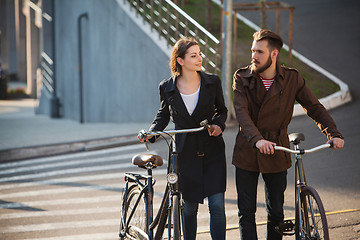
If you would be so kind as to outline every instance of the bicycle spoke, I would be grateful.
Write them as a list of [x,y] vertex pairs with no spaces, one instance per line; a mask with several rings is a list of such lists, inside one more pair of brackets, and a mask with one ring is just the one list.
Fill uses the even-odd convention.
[[327,222],[325,212],[320,198],[316,191],[312,187],[307,186],[302,190],[301,195],[301,204],[302,222],[301,227],[304,239],[314,240],[318,240],[322,239],[327,240],[329,239]]

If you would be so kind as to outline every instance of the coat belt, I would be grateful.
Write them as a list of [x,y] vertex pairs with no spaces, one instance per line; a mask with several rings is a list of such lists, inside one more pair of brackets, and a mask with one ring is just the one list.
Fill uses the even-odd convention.
[[265,130],[261,131],[262,136],[267,140],[273,141],[277,141],[279,137],[280,136],[286,134],[287,134],[287,129],[285,128],[283,129],[282,129],[274,131],[269,131]]

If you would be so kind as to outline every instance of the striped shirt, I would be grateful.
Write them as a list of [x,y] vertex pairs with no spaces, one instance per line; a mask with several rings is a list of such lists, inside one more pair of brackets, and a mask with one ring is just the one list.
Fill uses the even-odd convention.
[[266,79],[262,77],[259,75],[260,79],[262,80],[263,84],[268,92],[268,90],[269,90],[271,86],[274,81],[275,78],[270,79]]

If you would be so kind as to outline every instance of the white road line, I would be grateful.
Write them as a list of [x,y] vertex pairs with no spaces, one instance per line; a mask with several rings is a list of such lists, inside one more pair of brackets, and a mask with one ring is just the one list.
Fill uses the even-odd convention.
[[23,175],[8,177],[0,178],[0,183],[16,181],[23,181],[28,180],[30,181],[37,178],[46,178],[58,176],[68,174],[76,174],[83,173],[100,171],[115,170],[123,170],[126,168],[130,168],[134,166],[132,163],[123,163],[119,164],[114,164],[101,166],[97,166],[83,167],[70,169],[56,170],[39,173],[36,173]]
[[[5,194],[1,194],[1,198],[4,200],[5,199],[13,198],[30,197],[46,195],[64,194],[69,193],[85,192],[90,191],[98,190],[111,191],[111,189],[118,190],[123,190],[125,186],[125,182],[118,184],[112,184],[111,186],[97,185],[72,186],[68,186],[60,188],[48,189],[37,190],[16,192]],[[155,186],[155,190],[158,187],[164,187],[167,183],[165,179],[161,180],[163,181],[157,181]]]
[[100,208],[79,209],[64,210],[46,211],[26,212],[22,212],[3,214],[0,215],[0,219],[7,219],[26,218],[32,217],[59,216],[63,216],[80,215],[91,214],[104,213],[108,213],[119,212],[120,210],[120,203],[118,207]]
[[27,197],[41,196],[44,195],[51,195],[69,193],[73,193],[90,191],[97,190],[107,190],[113,188],[113,189],[117,188],[123,190],[124,185],[126,184],[115,184],[111,186],[90,185],[81,187],[76,186],[72,187],[60,188],[48,189],[40,190],[28,191],[24,191],[6,194],[1,194],[1,198],[3,199]]
[[27,240],[65,240],[63,239],[70,240],[84,240],[88,239],[95,240],[111,240],[118,239],[118,233],[95,233],[91,234],[73,235],[69,236],[63,235],[58,237],[40,238],[36,237],[38,238],[33,239],[27,238]]
[[0,231],[3,233],[27,232],[41,231],[45,231],[62,229],[83,228],[90,228],[106,226],[118,226],[119,224],[119,218],[114,219],[98,220],[78,221],[67,222],[41,223],[24,225],[8,226]]
[[122,160],[126,160],[131,163],[131,159],[134,154],[132,153],[128,153],[130,154],[123,154],[118,156],[104,157],[93,158],[77,160],[72,159],[68,159],[68,161],[51,163],[44,163],[40,165],[19,167],[0,171],[0,175],[12,174],[17,173],[33,171],[37,171],[49,169],[53,168],[57,168],[75,166],[82,164],[98,163],[101,162],[103,163],[111,161]]
[[[56,222],[40,223],[24,225],[17,225],[9,226],[1,230],[2,233],[28,232],[39,231],[55,230],[62,229],[83,228],[87,228],[105,226],[118,226],[119,222],[119,218],[110,218],[106,219],[99,220],[99,219],[94,220],[80,221],[81,220],[70,222]],[[71,211],[58,211],[56,212],[48,212],[48,214],[38,215],[39,216],[59,216],[67,214],[74,215]],[[76,210],[73,212],[79,215],[81,214],[85,214],[104,213],[102,212],[90,209],[84,210]],[[203,219],[209,219],[209,213],[198,213],[198,220]],[[119,212],[121,208],[110,208],[108,209],[98,209],[107,212]],[[228,217],[237,215],[237,211],[232,211],[232,213],[227,212],[226,214]]]
[[47,206],[66,205],[80,204],[87,203],[103,203],[108,202],[119,201],[121,200],[121,196],[122,195],[119,194],[115,195],[97,197],[93,197],[89,198],[90,197],[82,198],[77,198],[55,199],[50,200],[32,201],[27,201],[19,203],[4,203],[0,204],[0,208],[17,208],[26,206],[33,207],[42,208],[46,208]]
[[83,152],[70,154],[55,156],[40,158],[28,160],[5,163],[0,165],[0,169],[15,167],[26,166],[35,164],[39,164],[58,161],[65,160],[70,158],[89,157],[96,155],[106,154],[119,152],[120,154],[124,151],[140,149],[140,148],[144,148],[144,145],[140,144],[136,144],[134,145],[130,145],[117,148],[100,150],[92,152]]
[[[4,184],[4,183],[0,185],[0,190],[12,189],[17,188],[23,188],[42,185],[62,185],[67,183],[82,182],[91,182],[101,180],[107,180],[114,179],[115,181],[122,180],[124,176],[124,172],[120,172],[118,173],[98,174],[94,174],[83,176],[68,177],[52,178],[52,180],[41,180],[22,183],[10,183]],[[158,168],[153,170],[153,176],[155,179],[162,175],[166,175],[167,171],[166,168]],[[146,170],[142,169],[138,169],[137,171],[130,171],[133,173],[143,174],[146,175]]]

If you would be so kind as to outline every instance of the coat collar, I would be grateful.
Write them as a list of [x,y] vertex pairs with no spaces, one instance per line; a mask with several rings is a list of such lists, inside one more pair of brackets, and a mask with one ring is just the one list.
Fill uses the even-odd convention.
[[[251,65],[248,66],[239,70],[238,74],[242,77],[244,86],[249,86],[250,90],[251,89],[255,86],[255,81],[260,79],[257,73],[256,73],[251,69]],[[285,74],[284,68],[277,60],[276,67],[277,74],[275,77],[275,82],[277,82],[280,84],[281,88],[283,88],[285,83],[284,84]]]
[[[213,79],[214,78],[209,77],[209,75],[203,72],[199,71],[198,72],[200,75],[201,79],[201,83],[202,87],[203,85],[205,86],[209,84],[213,84],[217,82]],[[170,92],[175,91],[176,87],[176,82],[178,77],[176,76],[172,76],[169,80],[167,85],[165,89],[165,92]]]
[[208,93],[208,85],[212,84],[216,84],[216,78],[211,75],[201,72],[199,72],[201,77],[201,82],[198,102],[191,116],[189,114],[178,90],[176,86],[177,77],[171,77],[168,81],[167,85],[164,90],[168,95],[168,100],[175,109],[176,109],[177,113],[183,117],[184,121],[186,121],[191,125],[197,126],[195,119],[200,115],[202,111],[206,110],[206,106],[208,105],[210,100],[210,96]]

